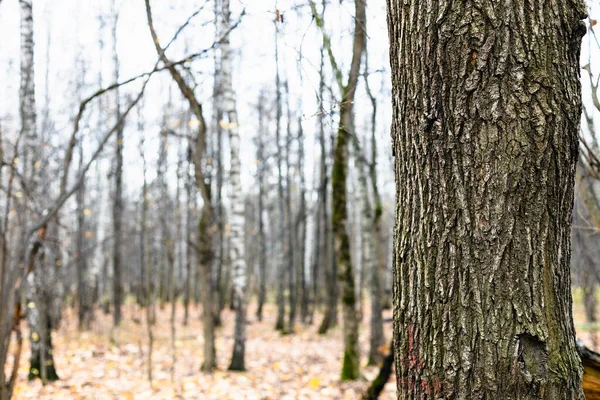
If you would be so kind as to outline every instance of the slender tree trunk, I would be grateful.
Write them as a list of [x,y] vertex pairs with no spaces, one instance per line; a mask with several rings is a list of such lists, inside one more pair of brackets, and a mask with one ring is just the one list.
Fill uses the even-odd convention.
[[259,122],[257,144],[257,180],[259,192],[258,195],[258,220],[259,250],[259,290],[257,310],[256,314],[259,321],[262,321],[262,312],[266,297],[266,240],[264,228],[264,218],[263,220],[264,207],[265,189],[264,176],[266,167],[265,163],[264,148],[265,125],[264,121],[265,113],[265,103],[264,93],[260,93],[258,106]]
[[[232,53],[228,33],[221,38],[221,85],[223,92],[223,110],[228,119],[226,127],[229,133],[230,147],[230,171],[232,212],[230,217],[231,237],[231,246],[230,250],[232,267],[234,300],[236,313],[235,322],[234,347],[229,370],[243,371],[245,367],[245,335],[248,276],[244,247],[244,200],[242,194],[241,180],[240,139],[238,128],[238,120],[232,78]],[[229,0],[222,0],[221,31],[226,32],[230,23],[230,9]]]
[[[194,204],[192,197],[192,179],[190,169],[190,165],[186,163],[185,179],[186,201],[185,246],[186,252],[185,261],[185,268],[186,272],[185,275],[184,298],[184,325],[187,326],[189,318],[189,306],[191,298],[192,280],[194,278],[192,275],[192,239],[191,235],[192,229],[192,211]],[[191,154],[191,148],[188,148],[188,154]]]
[[177,84],[182,94],[186,98],[195,117],[198,130],[195,140],[195,147],[192,157],[194,165],[195,182],[203,201],[203,208],[198,227],[198,239],[199,249],[198,254],[199,272],[201,284],[201,293],[203,309],[204,355],[203,371],[210,372],[216,367],[216,356],[214,330],[215,322],[213,309],[214,305],[212,286],[212,265],[213,257],[211,228],[213,224],[214,216],[211,203],[210,190],[204,175],[204,155],[206,147],[206,124],[204,119],[202,106],[196,97],[193,91],[176,68],[170,62],[159,43],[158,37],[153,25],[151,9],[149,0],[145,0],[146,12],[150,31],[156,50],[164,64],[169,65],[168,69],[173,79]]
[[[29,379],[41,378],[44,383],[58,379],[54,366],[51,335],[52,323],[49,313],[49,295],[52,289],[45,286],[45,278],[52,284],[53,272],[49,269],[56,266],[47,264],[54,261],[51,246],[45,246],[44,242],[49,225],[52,229],[52,233],[56,232],[57,224],[52,221],[43,228],[31,253],[32,261],[28,278],[27,317],[30,332],[31,352],[29,374]],[[34,36],[33,5],[31,0],[20,0],[21,36],[21,72],[20,95],[21,136],[24,141],[24,164],[23,175],[27,180],[27,190],[31,196],[41,196],[41,184],[46,184],[40,178],[41,165],[44,161],[40,137],[37,131],[37,120],[35,94],[34,48]]]
[[[218,52],[215,52],[214,61],[215,66],[213,98],[214,106],[214,127],[216,138],[216,149],[215,158],[217,166],[216,171],[216,181],[214,210],[216,215],[217,230],[216,269],[216,277],[215,284],[217,292],[217,304],[215,316],[217,326],[222,326],[221,314],[225,306],[225,302],[227,286],[227,281],[224,276],[225,229],[225,216],[222,199],[224,167],[223,147],[223,128],[220,123],[223,119],[223,89],[221,85],[222,78],[220,73],[222,66],[222,61],[219,56]],[[217,37],[222,33],[222,27],[220,23],[221,18],[220,14],[222,10],[221,0],[215,1],[215,25]]]
[[298,215],[296,221],[297,237],[297,248],[298,284],[300,287],[300,311],[302,323],[306,323],[308,318],[309,298],[309,288],[307,287],[305,258],[306,250],[306,230],[307,226],[306,207],[306,185],[304,173],[304,141],[305,139],[302,124],[302,118],[298,117],[298,154],[297,169],[299,177],[299,200]]
[[290,158],[292,138],[290,101],[289,84],[287,80],[284,85],[286,100],[287,123],[285,153],[286,176],[285,197],[286,231],[287,235],[285,257],[288,270],[288,288],[289,308],[288,333],[293,333],[295,325],[297,302],[296,268],[295,255],[296,238],[294,226],[294,216],[292,206],[292,193],[293,177],[291,171],[291,165]]
[[[77,207],[77,274],[78,322],[79,330],[89,330],[92,319],[93,305],[93,291],[90,282],[90,274],[88,266],[88,257],[85,242],[85,237],[87,229],[87,225],[85,221],[86,212],[85,203],[85,180],[78,189],[76,197]],[[83,146],[80,140],[79,156],[80,156],[79,170],[82,171],[83,165]]]
[[381,279],[386,270],[383,231],[381,219],[383,208],[378,188],[377,177],[377,142],[376,138],[377,124],[377,101],[371,92],[368,80],[369,73],[368,62],[368,55],[365,51],[365,84],[367,93],[371,102],[372,109],[371,120],[371,162],[369,166],[369,172],[374,200],[372,228],[371,234],[374,247],[375,257],[375,261],[370,270],[370,294],[371,300],[370,337],[370,344],[368,361],[368,365],[377,365],[381,360],[382,356],[378,349],[384,344],[383,322],[382,313],[382,302],[381,300],[383,292],[381,285]]
[[152,355],[153,351],[152,310],[154,306],[154,295],[151,282],[151,277],[150,268],[146,267],[146,240],[147,223],[148,203],[147,170],[147,165],[144,152],[144,140],[142,135],[139,147],[143,165],[143,183],[141,200],[142,204],[140,228],[140,260],[142,275],[142,279],[144,287],[144,302],[148,343],[147,366],[147,377],[152,387]]
[[[320,104],[319,121],[319,139],[321,151],[321,167],[320,171],[321,181],[321,191],[322,201],[321,216],[323,237],[322,242],[323,244],[319,252],[323,255],[319,263],[323,266],[326,285],[326,307],[323,318],[318,330],[318,334],[324,334],[332,327],[337,325],[338,290],[337,269],[335,258],[331,225],[331,220],[329,216],[330,199],[328,195],[329,189],[329,178],[327,164],[327,155],[324,116],[325,118],[326,111],[323,106],[325,87],[325,74],[324,70],[326,46],[327,42],[324,35],[320,53],[320,67],[319,100]],[[320,18],[324,18],[327,2],[322,0],[322,10]],[[333,158],[333,141],[332,139],[331,154],[331,158]]]
[[368,186],[366,172],[367,165],[356,139],[355,140],[355,156],[358,173],[359,187],[361,206],[362,261],[365,271],[369,271],[371,277],[370,282],[371,306],[370,343],[368,361],[368,365],[378,365],[382,358],[379,348],[383,345],[384,338],[383,333],[383,323],[379,301],[380,292],[378,275],[379,273],[377,262],[375,255],[375,231],[373,223],[373,211],[369,197]]
[[482,7],[472,2],[455,8],[439,2],[387,0],[393,89],[393,119],[392,132],[397,198],[394,246],[394,329],[398,398],[495,399],[583,399],[581,365],[576,347],[572,317],[569,267],[573,188],[581,108],[579,74],[579,52],[586,6],[580,1],[521,3],[492,0]]
[[284,295],[285,279],[285,260],[284,256],[286,239],[285,231],[285,200],[283,184],[284,179],[282,166],[283,162],[283,150],[281,136],[282,103],[281,94],[281,83],[279,69],[279,53],[277,19],[275,22],[275,52],[276,74],[275,82],[276,88],[276,135],[277,155],[276,159],[277,163],[278,179],[278,223],[277,227],[279,248],[278,254],[277,293],[277,313],[275,329],[283,332],[285,328],[285,299]]
[[323,19],[317,14],[315,3],[311,0],[310,5],[318,26],[322,31],[324,42],[328,47],[331,66],[334,72],[342,96],[340,106],[340,123],[334,153],[332,171],[332,227],[335,239],[335,249],[338,266],[338,276],[341,292],[343,318],[344,352],[341,376],[342,380],[358,380],[360,367],[358,335],[358,326],[356,297],[354,273],[351,260],[350,242],[347,230],[347,189],[348,149],[349,141],[354,133],[352,129],[354,125],[354,103],[356,88],[360,71],[362,56],[366,46],[366,0],[355,0],[354,36],[352,57],[347,84],[342,83],[342,73],[338,68],[338,64],[333,57],[330,41],[326,34]]
[[[123,197],[122,191],[123,167],[123,125],[117,129],[115,148],[115,168],[114,172],[115,180],[115,186],[113,210],[113,306],[113,321],[115,327],[119,326],[122,318],[123,289],[122,284],[121,248],[122,240],[122,219]],[[119,59],[117,51],[117,23],[118,17],[116,11],[114,0],[112,4],[115,19],[112,28],[113,79],[115,83],[119,81]],[[119,90],[115,88],[115,121],[118,121],[121,117]]]

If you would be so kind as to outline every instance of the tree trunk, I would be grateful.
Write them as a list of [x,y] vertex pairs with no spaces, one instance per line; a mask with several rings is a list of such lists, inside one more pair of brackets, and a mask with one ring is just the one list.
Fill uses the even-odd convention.
[[264,228],[264,221],[263,216],[264,210],[265,188],[264,178],[266,166],[266,162],[264,154],[265,116],[265,103],[264,93],[260,93],[258,106],[259,122],[257,144],[257,181],[259,193],[258,194],[258,220],[259,250],[259,286],[258,303],[256,315],[258,320],[262,322],[262,312],[266,297],[266,240]]
[[304,173],[304,151],[305,139],[302,124],[302,118],[298,117],[298,154],[297,169],[299,177],[299,202],[298,213],[296,223],[297,260],[298,272],[297,270],[298,284],[300,288],[300,313],[302,323],[306,323],[308,317],[309,297],[309,288],[307,287],[305,258],[306,250],[306,230],[307,226],[306,205],[306,185]]
[[277,186],[278,190],[277,206],[278,210],[277,227],[278,236],[277,240],[279,245],[277,273],[277,313],[275,329],[283,332],[285,328],[285,299],[284,295],[285,279],[285,257],[284,257],[286,238],[285,231],[285,200],[283,184],[284,179],[282,166],[283,162],[283,147],[281,141],[281,124],[282,112],[281,83],[279,69],[279,53],[277,20],[275,20],[275,51],[276,73],[275,81],[276,89],[276,138],[277,154],[276,158],[278,175],[278,182]]
[[377,174],[377,143],[376,139],[377,125],[377,101],[371,92],[368,80],[369,74],[368,59],[368,55],[365,51],[365,82],[366,90],[370,100],[372,108],[371,121],[371,162],[369,166],[369,173],[371,182],[374,201],[371,232],[374,248],[374,255],[375,259],[370,270],[370,292],[371,300],[370,337],[370,344],[368,361],[368,365],[377,365],[381,360],[382,356],[378,349],[384,344],[383,322],[382,313],[382,303],[381,299],[383,293],[381,285],[382,279],[382,272],[387,270],[386,267],[382,223],[381,219],[382,213],[382,204],[378,189]]
[[475,2],[454,6],[441,2],[387,0],[393,89],[393,119],[392,132],[397,198],[394,245],[394,329],[398,398],[517,399],[582,399],[581,366],[575,343],[569,273],[571,213],[581,107],[579,76],[579,53],[585,7],[581,1],[530,3],[493,0],[480,7]]
[[291,123],[290,95],[289,90],[289,83],[287,80],[284,84],[286,103],[287,123],[285,147],[285,163],[286,167],[285,180],[286,181],[285,192],[286,237],[286,242],[285,258],[288,270],[288,288],[289,310],[289,315],[287,333],[293,333],[295,328],[295,324],[297,304],[297,297],[295,251],[296,239],[294,225],[294,214],[292,208],[292,191],[293,177],[291,171],[291,165],[290,158],[292,138]]
[[[354,99],[361,65],[362,57],[366,44],[366,0],[355,0],[354,34],[352,58],[347,84],[342,83],[342,73],[338,68],[338,64],[333,57],[333,53],[330,47],[328,49],[331,64],[341,93],[340,112],[340,117],[337,140],[335,146],[332,170],[332,227],[335,240],[335,250],[342,301],[344,348],[343,362],[341,376],[342,380],[354,380],[359,378],[360,362],[358,331],[357,304],[354,274],[351,258],[350,242],[347,230],[347,189],[348,149],[349,141],[354,133],[352,129],[354,125]],[[311,8],[315,19],[323,35],[324,42],[328,47],[331,43],[325,32],[324,21],[317,15],[315,3],[311,1]]]
[[[319,77],[320,75],[319,88],[319,93],[320,111],[318,116],[319,130],[319,142],[321,150],[320,163],[320,175],[321,185],[320,189],[321,201],[320,216],[322,225],[321,230],[323,234],[322,244],[318,252],[321,256],[321,259],[315,259],[322,267],[324,271],[323,275],[326,283],[325,287],[326,291],[325,298],[325,310],[323,318],[318,330],[318,334],[325,334],[329,329],[337,324],[337,306],[338,290],[337,286],[335,258],[332,243],[331,220],[329,217],[329,178],[327,164],[327,154],[324,116],[326,112],[323,106],[325,87],[325,37],[321,46]],[[317,287],[317,283],[316,266],[313,272],[314,296],[313,302],[316,302]],[[323,0],[322,6],[321,19],[324,16],[327,2]],[[314,303],[313,308],[313,313],[316,306]],[[333,140],[332,142],[332,154],[333,152]]]
[[202,106],[196,97],[193,91],[176,68],[170,62],[159,43],[158,37],[153,25],[152,14],[149,0],[145,0],[146,13],[150,31],[157,52],[165,65],[169,65],[168,69],[173,79],[177,84],[182,94],[188,102],[191,110],[196,118],[197,132],[194,149],[192,156],[196,186],[201,195],[203,202],[203,210],[198,226],[198,240],[199,248],[197,260],[199,266],[198,270],[201,283],[201,293],[203,309],[204,355],[203,371],[210,372],[216,367],[216,356],[214,332],[215,319],[213,310],[214,304],[212,286],[212,263],[213,259],[212,248],[212,235],[210,231],[213,223],[213,213],[209,188],[204,175],[204,155],[206,147],[206,124],[204,119]]
[[[85,220],[86,213],[85,202],[85,181],[83,181],[77,191],[76,197],[77,207],[77,251],[76,255],[77,265],[77,284],[78,324],[79,330],[89,330],[93,315],[93,293],[88,265],[88,256],[85,244],[85,238],[87,227]],[[83,148],[82,143],[80,140],[79,150],[80,160],[79,171],[83,170]]]
[[[115,186],[113,210],[113,300],[114,307],[113,312],[113,317],[114,327],[119,326],[122,318],[122,312],[121,310],[123,299],[121,252],[122,234],[121,230],[122,220],[123,194],[122,195],[123,163],[123,126],[121,125],[117,130],[115,146]],[[119,59],[116,46],[117,34],[116,30],[118,18],[114,0],[112,4],[115,19],[112,29],[113,78],[114,82],[119,82]],[[115,120],[117,121],[121,118],[119,90],[115,88]]]
[[382,358],[379,348],[383,345],[384,340],[383,331],[383,324],[381,312],[381,307],[379,303],[380,290],[379,285],[379,272],[377,260],[375,256],[375,250],[376,232],[374,228],[373,210],[369,196],[366,172],[366,162],[355,139],[355,156],[358,173],[361,207],[362,261],[365,270],[369,272],[371,277],[370,281],[371,309],[370,334],[370,343],[368,361],[368,365],[378,365]]
[[[221,60],[218,52],[215,52],[214,59],[215,68],[214,77],[213,99],[214,103],[214,127],[216,138],[216,151],[214,155],[216,162],[216,185],[214,199],[215,199],[214,206],[217,228],[216,271],[216,275],[215,284],[217,292],[217,304],[215,312],[216,326],[222,326],[221,313],[225,306],[225,302],[227,286],[227,280],[224,276],[225,226],[225,214],[222,199],[224,166],[223,147],[223,127],[220,125],[223,118],[222,94],[223,89],[221,85]],[[221,32],[220,17],[221,9],[220,0],[216,0],[214,8],[215,14],[215,27],[217,35]]]
[[[229,369],[239,371],[245,370],[245,335],[248,276],[244,247],[244,201],[241,184],[240,137],[238,127],[238,119],[232,80],[232,54],[228,32],[221,38],[221,85],[223,92],[223,110],[228,120],[225,128],[229,131],[230,149],[230,162],[231,202],[232,208],[230,225],[231,229],[230,250],[232,267],[234,300],[236,312],[233,355]],[[230,22],[230,9],[229,0],[222,0],[221,31],[227,32]]]
[[[194,204],[192,197],[192,184],[191,174],[189,169],[190,165],[187,166],[185,173],[186,206],[185,242],[186,256],[185,268],[186,272],[185,276],[184,297],[184,325],[187,326],[189,317],[189,306],[191,297],[192,281],[193,278],[192,273],[192,248],[191,244],[192,242],[192,211]],[[188,148],[188,154],[191,154],[191,148]]]

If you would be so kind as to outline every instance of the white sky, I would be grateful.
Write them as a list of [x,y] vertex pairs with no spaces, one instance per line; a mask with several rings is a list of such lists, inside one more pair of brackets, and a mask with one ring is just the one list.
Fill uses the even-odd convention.
[[[259,91],[267,87],[273,99],[275,75],[274,54],[274,9],[280,9],[285,18],[280,28],[280,50],[283,74],[289,76],[292,106],[295,110],[300,98],[303,104],[303,126],[306,137],[306,178],[310,189],[318,156],[315,139],[317,119],[314,115],[318,110],[315,96],[318,80],[320,34],[311,19],[304,0],[232,0],[232,17],[236,18],[242,9],[247,10],[242,23],[232,34],[232,45],[237,51],[234,75],[242,145],[243,184],[246,191],[255,190],[255,148],[253,143],[259,119],[255,110]],[[58,143],[66,141],[80,99],[74,92],[78,59],[83,59],[87,66],[84,97],[98,88],[98,70],[102,69],[103,85],[111,84],[110,35],[110,1],[92,2],[81,0],[34,0],[37,108],[42,108],[44,100],[46,53],[50,42],[49,71],[50,115],[59,133]],[[388,48],[385,6],[384,1],[370,1],[368,6],[369,62],[371,70],[384,70],[371,76],[370,84],[379,101],[379,174],[386,194],[393,198],[393,173],[388,129],[390,118]],[[17,0],[3,0],[0,6],[0,115],[4,129],[14,136],[18,125],[19,39],[19,12]],[[151,69],[157,59],[147,26],[143,0],[117,0],[119,19],[117,31],[121,80]],[[172,78],[165,73],[153,78],[145,96],[143,114],[146,123],[147,153],[152,171],[157,157],[158,131]],[[332,32],[335,52],[345,71],[350,58],[353,5],[351,1],[332,1],[326,19],[327,28]],[[158,1],[152,0],[156,28],[163,43],[167,42],[178,27],[203,4],[203,0]],[[214,39],[214,27],[202,25],[213,18],[212,1],[184,32],[168,52],[171,59],[178,59],[211,45]],[[137,118],[135,112],[131,114],[125,135],[126,179],[128,194],[138,193],[141,170],[138,145],[140,133],[136,132]],[[207,59],[193,63],[199,98],[205,102],[205,118],[210,122],[213,66],[211,53]],[[371,109],[362,84],[356,102],[358,132],[368,129],[366,125]],[[599,45],[585,37],[582,52],[582,65],[591,60],[594,74],[600,74]],[[102,36],[105,43],[103,58],[99,55],[99,14],[104,14],[106,26]],[[170,177],[174,176],[177,139],[172,139],[170,149]],[[584,101],[589,104],[589,81],[586,73],[582,73]],[[132,84],[122,90],[124,99],[136,93],[140,84]],[[178,89],[172,87],[174,105],[183,111],[185,103],[179,101]],[[93,129],[88,135],[87,146],[92,149],[93,139],[102,133]],[[590,7],[592,16],[598,18],[599,4],[595,2]],[[90,107],[93,124],[98,103]],[[300,49],[303,55],[300,73],[297,62]]]

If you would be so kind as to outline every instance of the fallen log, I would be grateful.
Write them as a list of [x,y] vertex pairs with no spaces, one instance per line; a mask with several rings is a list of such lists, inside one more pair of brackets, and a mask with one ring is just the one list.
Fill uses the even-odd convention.
[[583,378],[583,388],[586,400],[600,400],[600,354],[586,347],[581,340],[577,339],[577,343],[579,348],[584,371]]

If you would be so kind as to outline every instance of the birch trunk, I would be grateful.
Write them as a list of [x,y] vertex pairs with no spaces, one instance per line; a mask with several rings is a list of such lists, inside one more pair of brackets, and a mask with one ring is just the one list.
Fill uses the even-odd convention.
[[[230,149],[230,163],[231,198],[232,210],[230,220],[231,233],[230,246],[230,252],[232,268],[232,280],[236,315],[235,320],[234,346],[231,362],[229,369],[239,371],[245,370],[245,341],[248,274],[244,249],[244,200],[242,194],[241,177],[240,142],[239,127],[232,78],[232,52],[229,38],[229,34],[225,34],[221,41],[221,85],[223,92],[223,110],[228,119],[226,126],[229,133]],[[221,31],[227,33],[230,23],[230,7],[229,0],[222,0]]]

